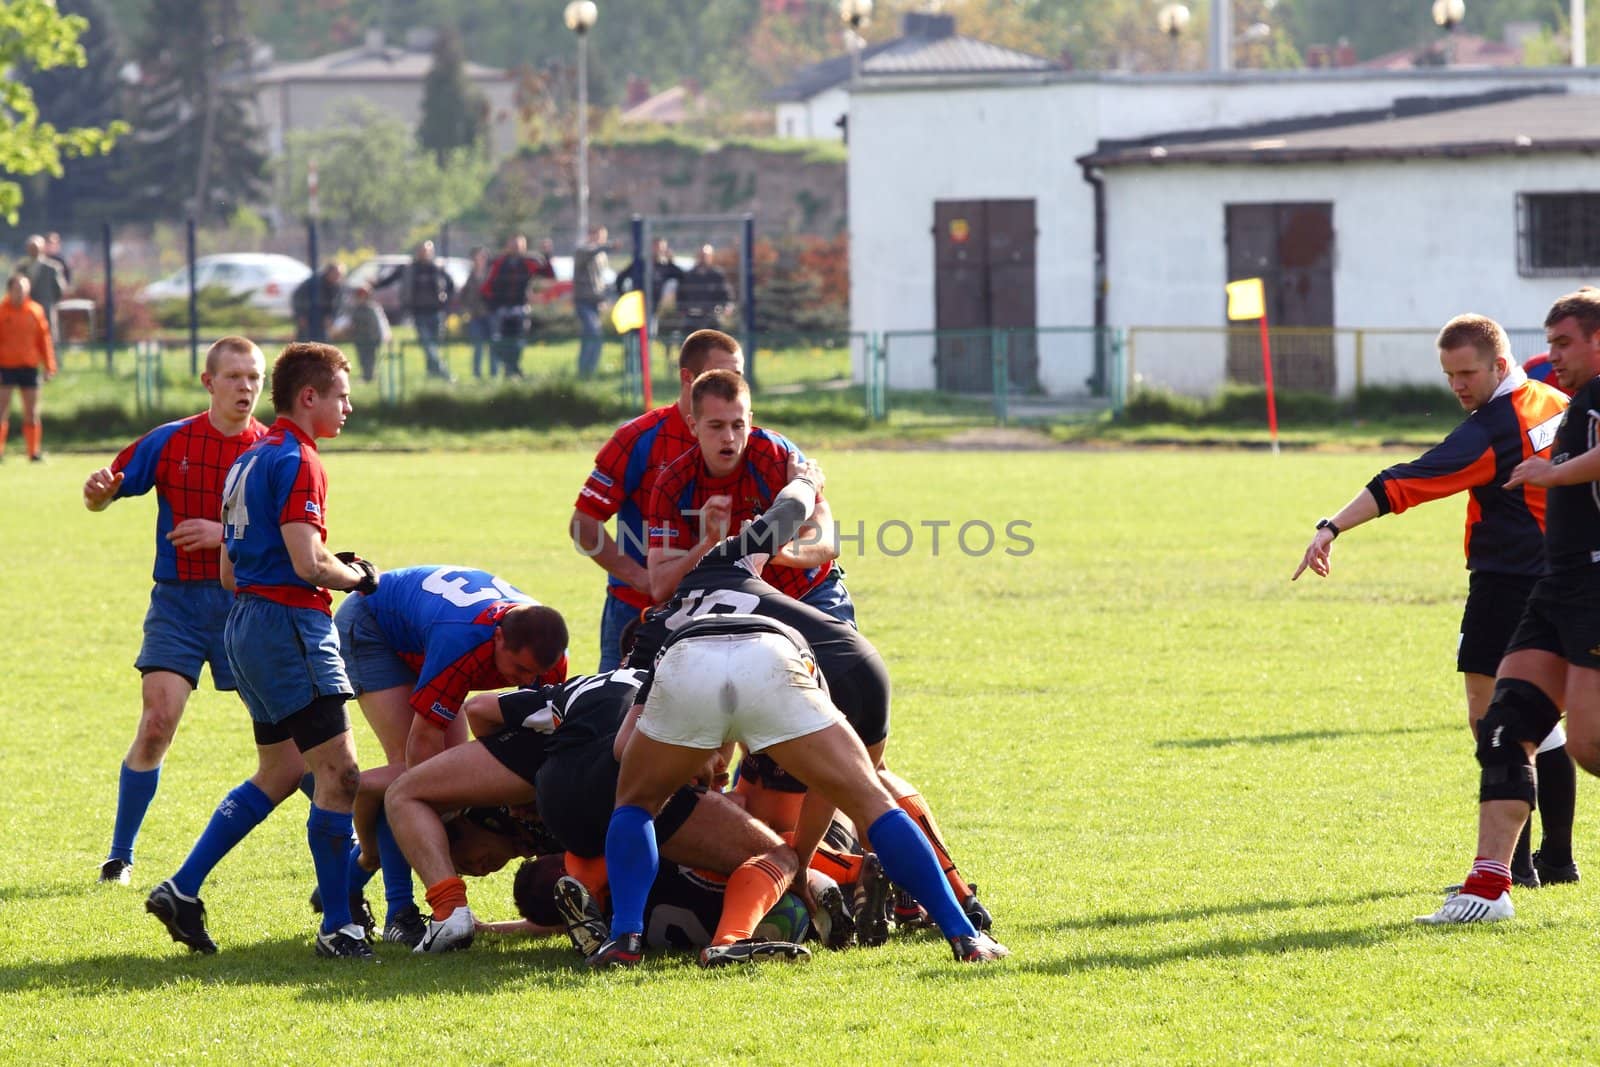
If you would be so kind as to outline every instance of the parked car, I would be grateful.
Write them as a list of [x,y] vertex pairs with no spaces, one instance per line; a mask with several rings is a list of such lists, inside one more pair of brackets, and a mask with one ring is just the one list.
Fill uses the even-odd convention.
[[[413,257],[407,253],[378,255],[363,261],[347,273],[344,282],[346,293],[352,293],[361,286],[375,286],[379,279],[396,267],[402,267],[411,262]],[[375,299],[392,323],[405,318],[403,279],[373,293]],[[471,261],[465,257],[440,257],[440,261],[459,293],[471,272]],[[450,306],[453,311],[459,303],[459,298]]]
[[[291,256],[267,253],[229,253],[199,257],[195,263],[196,288],[218,287],[236,296],[246,296],[251,305],[288,317],[291,313],[291,298],[294,290],[311,272],[310,268]],[[189,290],[188,269],[185,267],[146,286],[141,292],[141,299],[151,302],[187,298]]]

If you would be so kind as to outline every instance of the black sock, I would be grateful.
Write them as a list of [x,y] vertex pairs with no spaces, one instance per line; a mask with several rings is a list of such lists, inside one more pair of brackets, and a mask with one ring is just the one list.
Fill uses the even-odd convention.
[[1531,825],[1532,821],[1531,816],[1523,825],[1511,862],[1510,867],[1514,875],[1526,877],[1533,872],[1531,856]]
[[1565,746],[1537,754],[1536,760],[1539,814],[1541,823],[1541,861],[1554,866],[1562,866],[1572,862],[1572,832],[1576,795],[1576,770]]

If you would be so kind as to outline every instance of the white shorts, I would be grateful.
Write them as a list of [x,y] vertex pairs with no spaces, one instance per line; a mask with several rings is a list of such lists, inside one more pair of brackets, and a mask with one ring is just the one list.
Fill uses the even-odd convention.
[[713,750],[732,738],[754,752],[837,725],[848,725],[818,684],[814,661],[780,633],[760,632],[692,637],[671,646],[656,668],[652,685],[636,727],[646,736],[661,743],[701,750]]

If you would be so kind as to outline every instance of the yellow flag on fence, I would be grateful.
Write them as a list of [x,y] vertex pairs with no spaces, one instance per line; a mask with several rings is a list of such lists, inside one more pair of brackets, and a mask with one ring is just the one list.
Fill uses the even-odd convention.
[[611,314],[612,324],[619,333],[624,333],[642,328],[644,321],[644,304],[642,291],[634,290],[625,294],[616,301]]
[[1245,320],[1262,318],[1265,314],[1263,285],[1261,278],[1249,278],[1228,283],[1226,287],[1228,301],[1227,314],[1228,320]]

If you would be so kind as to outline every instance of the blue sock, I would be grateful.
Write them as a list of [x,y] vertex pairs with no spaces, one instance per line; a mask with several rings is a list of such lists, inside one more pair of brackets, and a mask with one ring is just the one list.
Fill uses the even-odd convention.
[[171,882],[184,897],[196,897],[206,877],[229,851],[271,813],[275,805],[253,782],[247,780],[230,792],[218,806],[209,822]]
[[307,836],[324,908],[321,930],[325,933],[335,931],[352,922],[349,904],[349,885],[346,868],[352,823],[352,814],[334,812],[323,809],[312,803],[307,822]]
[[132,864],[134,844],[149,806],[157,790],[161,769],[159,765],[152,770],[141,772],[131,770],[124,761],[121,767],[119,778],[117,807],[108,859],[118,859]]
[[868,829],[868,838],[885,871],[893,881],[909,891],[927,910],[947,938],[974,935],[976,931],[958,903],[944,875],[938,860],[923,833],[905,811],[897,808],[879,817]]
[[347,883],[350,897],[362,892],[373,877],[375,872],[367,871],[359,865],[358,860],[360,849],[358,845],[351,844],[348,853],[346,871]]
[[412,870],[394,837],[385,815],[380,814],[377,826],[377,836],[386,900],[386,922],[392,920],[398,913],[415,906]]
[[659,861],[653,818],[644,808],[629,805],[614,809],[608,828],[605,852],[613,910],[610,932],[613,937],[626,933],[643,934],[644,914],[648,893],[657,875]]

